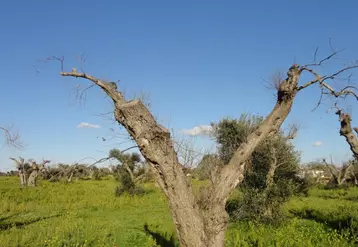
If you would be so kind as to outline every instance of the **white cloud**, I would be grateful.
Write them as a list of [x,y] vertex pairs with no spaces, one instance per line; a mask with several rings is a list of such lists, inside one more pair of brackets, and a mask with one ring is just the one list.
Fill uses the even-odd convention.
[[316,141],[316,142],[312,144],[312,146],[317,147],[322,145],[323,143],[320,141]]
[[77,127],[78,128],[100,128],[100,126],[98,125],[88,123],[84,122],[80,123]]
[[185,129],[181,131],[183,134],[193,136],[206,135],[210,135],[212,132],[212,126],[208,125],[200,125],[195,127],[191,129]]

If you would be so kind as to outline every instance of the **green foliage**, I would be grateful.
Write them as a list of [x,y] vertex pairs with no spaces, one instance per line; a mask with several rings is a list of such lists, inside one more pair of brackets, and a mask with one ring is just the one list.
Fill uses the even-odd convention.
[[129,174],[124,168],[120,168],[118,172],[119,172],[120,179],[119,180],[121,184],[121,185],[116,187],[115,194],[116,196],[120,196],[124,194],[125,193],[127,193],[132,196],[135,195],[140,195],[145,193],[146,191],[142,188],[141,187],[136,185],[132,180]]
[[242,114],[238,120],[234,119],[226,118],[222,120],[217,124],[212,124],[214,135],[216,141],[219,146],[219,155],[223,163],[227,164],[241,143],[245,142],[249,134],[253,132],[263,120],[264,117],[247,114]]
[[[243,181],[240,185],[240,189],[243,193],[241,200],[235,200],[235,202],[229,202],[227,209],[232,219],[237,220],[247,219],[263,222],[269,221],[276,222],[281,218],[280,206],[290,198],[294,194],[307,192],[308,188],[308,183],[297,176],[299,171],[299,153],[294,150],[294,146],[289,142],[282,132],[279,133],[263,142],[253,153],[251,159],[247,161],[247,167]],[[224,164],[228,163],[239,146],[246,141],[248,136],[262,123],[263,117],[244,114],[238,119],[231,119],[227,118],[222,120],[217,124],[213,125],[214,133],[219,149],[219,156]],[[274,174],[272,184],[268,182],[267,175],[272,164],[277,164]],[[237,203],[235,207],[233,203]]]
[[136,163],[141,161],[140,156],[138,153],[133,153],[127,154],[129,153],[123,153],[118,149],[111,149],[109,153],[109,157],[111,157],[116,158],[119,162],[123,163],[127,163],[130,169],[133,171]]
[[[115,171],[117,175],[117,180],[120,181],[120,186],[116,187],[115,194],[116,196],[120,196],[124,194],[124,193],[128,193],[130,195],[137,195],[144,194],[145,192],[146,191],[142,188],[136,185],[135,182],[131,176],[130,171],[131,171],[134,177],[134,171],[135,165],[136,163],[141,161],[140,156],[139,154],[135,153],[128,154],[124,153],[117,149],[112,149],[109,153],[109,157],[112,157],[117,159],[121,164],[116,167]],[[129,172],[125,166],[125,165],[130,169]]]

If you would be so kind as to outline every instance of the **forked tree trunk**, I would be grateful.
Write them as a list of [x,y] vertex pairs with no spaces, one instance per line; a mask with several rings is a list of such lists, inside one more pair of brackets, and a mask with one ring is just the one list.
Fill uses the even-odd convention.
[[281,82],[278,92],[277,102],[271,113],[255,131],[247,137],[247,141],[239,147],[228,164],[219,169],[213,180],[212,185],[207,188],[198,201],[194,196],[190,183],[187,179],[178,160],[177,154],[174,149],[169,130],[157,123],[153,116],[141,102],[137,100],[127,102],[113,84],[98,79],[87,74],[77,72],[74,68],[73,72],[62,72],[61,75],[85,78],[96,84],[113,100],[115,107],[115,118],[128,132],[136,142],[142,154],[152,167],[157,181],[167,198],[180,243],[182,247],[220,247],[224,246],[225,231],[228,223],[228,216],[225,210],[225,204],[230,193],[243,179],[246,162],[252,154],[256,147],[270,135],[276,133],[290,112],[295,96],[298,90],[297,84],[302,70],[299,65],[293,65],[289,70],[287,79]]
[[299,72],[291,69],[292,74],[281,85],[285,86],[290,85],[291,90],[286,90],[287,94],[283,94],[283,92],[279,91],[278,96],[278,100],[274,108],[269,115],[264,121],[247,139],[247,141],[240,146],[228,164],[224,166],[216,177],[213,184],[206,192],[205,198],[201,204],[203,208],[205,224],[205,231],[208,237],[208,246],[224,246],[224,238],[228,223],[228,215],[225,209],[226,202],[231,191],[243,180],[246,162],[252,154],[255,149],[259,145],[270,135],[277,133],[290,111],[296,92],[295,88],[299,78]]
[[338,169],[332,164],[330,165],[327,163],[325,159],[323,161],[326,165],[330,173],[333,180],[334,184],[339,185],[343,185],[348,179],[352,178],[351,168],[353,168],[353,164],[351,163]]

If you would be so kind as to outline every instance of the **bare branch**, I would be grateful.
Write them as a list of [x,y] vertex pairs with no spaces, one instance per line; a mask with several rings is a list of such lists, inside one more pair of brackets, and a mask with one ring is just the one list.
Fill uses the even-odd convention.
[[60,74],[63,76],[67,76],[79,78],[83,78],[91,81],[96,85],[98,86],[116,103],[122,104],[126,102],[122,94],[118,91],[117,90],[117,86],[115,83],[111,82],[106,82],[95,77],[84,73],[81,73],[77,72],[76,68],[72,68],[72,72],[61,72]]
[[83,89],[82,88],[80,84],[79,83],[76,87],[76,97],[80,102],[80,103],[86,99],[87,95],[87,91],[95,86],[95,84],[92,84]]
[[325,62],[336,56],[337,54],[345,50],[346,49],[342,49],[338,51],[336,51],[332,53],[328,56],[322,59],[317,63],[316,60],[316,58],[319,47],[317,47],[315,51],[314,58],[314,63],[310,64],[307,64],[303,67],[316,66],[320,66]]
[[330,165],[329,165],[324,157],[323,162],[325,164],[332,176],[337,182],[338,184],[338,177],[337,172],[338,174],[337,168],[332,164],[332,160],[331,163]]
[[85,55],[83,53],[79,56],[78,60],[79,58],[80,65],[80,69],[82,73],[85,73],[83,68],[83,64],[84,64],[86,60],[85,59]]
[[[346,66],[329,75],[321,75],[311,68],[313,66],[321,66],[321,65],[334,57],[343,50],[338,51],[334,51],[328,56],[319,61],[312,64],[308,64],[301,67],[301,72],[307,71],[314,76],[314,79],[305,83],[297,88],[298,91],[308,87],[314,84],[319,84],[321,90],[320,97],[315,107],[312,111],[316,110],[321,104],[323,99],[323,95],[328,95],[337,98],[343,97],[344,98],[350,95],[355,97],[358,101],[358,88],[352,85],[348,85],[343,88],[339,90],[335,90],[331,85],[329,85],[327,81],[331,80],[335,80],[338,76],[344,73],[358,68],[358,61],[348,66]],[[351,73],[348,77],[348,81],[349,83],[352,75]],[[315,57],[316,61],[317,50],[316,48]]]
[[319,50],[319,46],[317,46],[317,47],[314,54],[314,64],[316,64],[316,63],[317,59],[316,61],[318,50]]
[[0,131],[2,131],[4,135],[7,146],[17,148],[15,149],[20,149],[24,148],[24,144],[22,143],[20,139],[20,135],[18,131],[13,132],[11,131],[12,127],[8,128],[5,128],[0,126]]
[[265,87],[270,90],[274,89],[276,93],[279,88],[280,84],[284,78],[284,74],[281,72],[276,72],[270,76],[268,81],[266,80],[265,79],[266,84]]
[[[113,158],[112,156],[107,156],[109,157],[105,157],[98,160],[90,165],[88,166],[93,166],[97,164],[102,163]],[[132,146],[130,147],[129,147],[121,151],[120,153],[124,153],[132,149],[137,148],[139,147],[137,146]],[[89,158],[88,156],[87,158]]]
[[319,100],[316,105],[311,111],[313,112],[314,111],[321,105],[323,99],[324,91],[322,87],[321,90],[321,91]]
[[[339,75],[347,71],[358,68],[358,63],[354,64],[355,65],[345,67],[330,75],[321,76],[316,72],[312,69],[304,65],[301,69],[302,72],[307,71],[314,75],[315,79],[312,80],[298,87],[298,90],[301,90],[310,86],[313,84],[318,83],[323,87],[327,88],[334,96],[338,97],[344,94],[352,94],[351,90],[345,89],[338,92],[335,92],[332,87],[328,85],[328,84],[324,82],[328,80],[334,79]],[[353,86],[349,86],[350,89]]]
[[199,150],[196,150],[195,145],[195,140],[189,137],[190,138],[184,138],[183,136],[180,138],[174,138],[173,142],[175,143],[175,151],[177,152],[179,159],[185,168],[191,168],[195,166],[199,161],[200,157],[204,156],[204,153]]
[[298,130],[298,125],[294,124],[292,125],[291,125],[288,135],[287,134],[286,139],[291,140],[295,138],[296,138]]
[[[355,97],[358,101],[358,95],[355,91],[350,89],[350,88],[355,89],[357,88],[353,86],[348,86],[339,91],[335,91],[331,86],[326,83],[322,81],[321,84],[322,86],[328,90],[330,94],[337,98],[341,96],[346,96],[351,95]],[[357,69],[358,67],[358,66],[356,67]],[[323,93],[326,94],[328,93]]]
[[19,169],[23,166],[24,162],[24,159],[21,157],[19,157],[18,161],[16,158],[10,157],[9,158],[9,159],[14,161],[16,163],[16,167]]

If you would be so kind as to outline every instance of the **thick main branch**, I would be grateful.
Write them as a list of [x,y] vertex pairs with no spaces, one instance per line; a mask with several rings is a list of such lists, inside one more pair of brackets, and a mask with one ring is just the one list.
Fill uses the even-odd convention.
[[127,131],[136,142],[142,154],[148,162],[153,168],[159,184],[163,190],[167,198],[182,247],[193,246],[204,247],[206,240],[202,218],[190,185],[182,169],[182,165],[179,162],[168,130],[156,122],[153,116],[141,101],[135,100],[126,102],[122,95],[112,83],[105,82],[87,74],[79,73],[75,70],[71,72],[61,72],[62,76],[80,77],[91,81],[97,85],[113,100],[115,108],[114,114],[115,118]]

